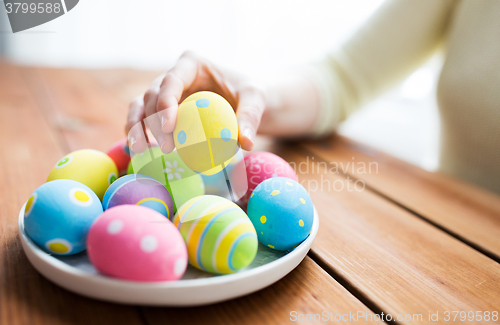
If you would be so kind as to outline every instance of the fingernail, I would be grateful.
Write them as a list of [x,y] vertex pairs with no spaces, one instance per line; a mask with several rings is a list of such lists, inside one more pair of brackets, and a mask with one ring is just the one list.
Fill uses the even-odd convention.
[[253,144],[253,135],[250,129],[248,128],[246,129],[245,129],[243,133],[244,137],[248,138]]
[[167,142],[167,140],[165,140],[165,142],[164,140],[160,146],[161,151],[165,154],[167,154],[171,151],[166,151],[164,147]]
[[133,146],[136,142],[136,141],[135,137],[131,136],[129,140],[129,148],[133,150]]
[[161,119],[161,123],[162,127],[163,128],[167,122],[167,118],[166,115],[162,115]]

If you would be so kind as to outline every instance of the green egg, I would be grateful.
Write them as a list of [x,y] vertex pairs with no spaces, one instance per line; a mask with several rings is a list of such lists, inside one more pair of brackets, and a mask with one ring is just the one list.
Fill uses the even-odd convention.
[[204,184],[201,176],[187,167],[181,159],[176,151],[166,154],[162,153],[160,147],[153,147],[139,154],[134,155],[131,160],[128,167],[128,174],[143,174],[154,178],[163,184],[168,190],[173,198],[175,211],[186,202],[192,198],[205,194]]

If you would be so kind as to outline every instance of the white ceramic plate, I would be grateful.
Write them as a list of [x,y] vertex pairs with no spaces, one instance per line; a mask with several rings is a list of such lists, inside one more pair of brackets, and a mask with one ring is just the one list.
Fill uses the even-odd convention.
[[30,262],[44,277],[70,291],[92,298],[126,304],[166,306],[192,306],[209,304],[231,299],[252,293],[268,286],[279,280],[295,268],[302,260],[309,250],[317,234],[319,221],[316,209],[314,209],[314,218],[312,230],[310,236],[293,250],[287,253],[274,251],[260,244],[256,258],[250,266],[236,273],[227,275],[214,275],[201,271],[189,266],[183,278],[179,281],[161,282],[138,282],[116,279],[100,274],[90,262],[85,252],[69,256],[61,256],[51,255],[40,249],[27,235],[24,229],[24,205],[19,214],[19,228],[21,241],[25,254]]

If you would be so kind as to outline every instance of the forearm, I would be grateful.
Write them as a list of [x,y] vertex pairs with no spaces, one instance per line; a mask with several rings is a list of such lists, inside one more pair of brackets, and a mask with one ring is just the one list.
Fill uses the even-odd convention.
[[266,106],[259,129],[259,133],[281,137],[296,137],[310,135],[317,122],[320,105],[320,100],[318,92],[313,82],[302,73],[291,73],[283,74],[272,83],[264,87]]
[[438,45],[447,24],[447,18],[453,4],[451,0],[435,1],[429,0],[415,1],[393,0],[386,3],[380,9],[362,28],[341,47],[318,62],[304,66],[300,73],[285,75],[272,85],[266,88],[266,108],[259,132],[276,136],[317,136],[330,133],[354,111],[400,81],[426,59]]

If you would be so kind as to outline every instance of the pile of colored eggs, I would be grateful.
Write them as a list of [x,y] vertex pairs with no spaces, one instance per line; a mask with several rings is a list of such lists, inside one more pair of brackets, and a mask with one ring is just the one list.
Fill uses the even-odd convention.
[[[26,203],[24,214],[24,225],[26,233],[40,248],[53,255],[71,255],[87,250],[88,257],[97,270],[106,275],[132,281],[168,281],[181,279],[188,264],[203,271],[219,274],[233,273],[245,268],[253,261],[257,253],[259,242],[271,249],[288,251],[298,245],[309,235],[313,220],[312,202],[306,190],[297,181],[297,176],[288,163],[276,155],[264,152],[251,154],[244,158],[235,154],[238,150],[238,128],[234,111],[224,98],[214,93],[200,92],[190,96],[179,106],[178,119],[174,137],[177,150],[165,155],[159,147],[152,147],[142,153],[135,154],[129,150],[125,139],[115,143],[107,153],[89,149],[74,151],[57,162],[47,178],[47,182],[35,190]],[[239,206],[232,202],[240,199]]]

